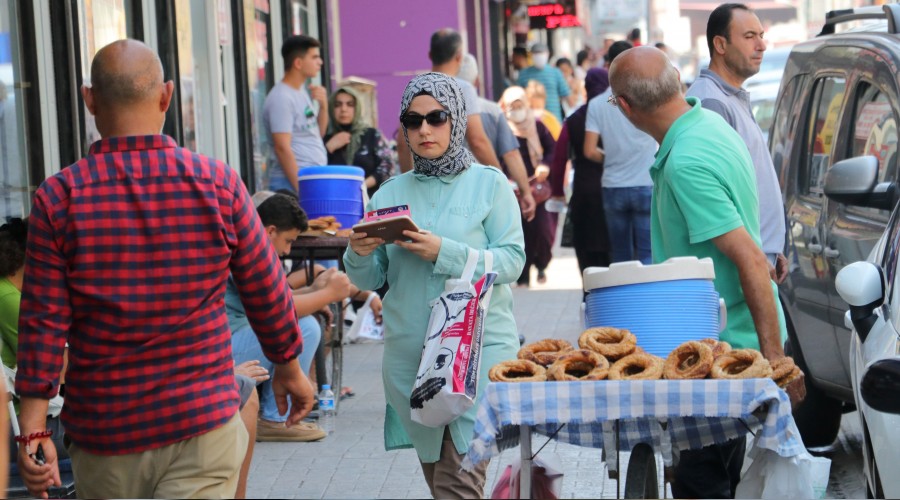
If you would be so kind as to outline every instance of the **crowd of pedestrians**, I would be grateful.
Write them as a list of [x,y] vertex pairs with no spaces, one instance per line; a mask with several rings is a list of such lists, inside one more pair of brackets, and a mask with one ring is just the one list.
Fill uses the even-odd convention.
[[[60,481],[59,463],[70,459],[79,497],[244,497],[254,441],[315,441],[327,436],[314,419],[316,385],[313,354],[329,340],[331,304],[366,302],[384,326],[385,448],[415,448],[434,497],[482,498],[487,462],[465,474],[458,470],[471,438],[475,408],[439,429],[411,421],[410,402],[432,300],[443,291],[446,278],[460,276],[470,250],[491,250],[497,279],[485,324],[481,370],[515,357],[519,346],[511,288],[545,283],[559,224],[568,224],[580,270],[634,259],[650,265],[677,256],[712,257],[716,270],[715,287],[727,303],[729,322],[723,337],[737,347],[757,347],[770,361],[783,356],[784,322],[774,283],[785,277],[783,204],[773,166],[741,85],[757,71],[765,45],[760,20],[743,4],[724,4],[710,15],[707,33],[711,62],[685,96],[677,69],[660,48],[642,45],[639,30],[622,40],[553,61],[546,44],[513,48],[507,88],[496,101],[478,95],[478,64],[453,29],[438,29],[428,42],[431,71],[411,79],[398,105],[400,133],[394,146],[365,116],[363,96],[350,84],[331,93],[309,81],[322,73],[321,42],[307,36],[290,36],[283,43],[284,76],[267,95],[261,119],[268,148],[266,189],[251,196],[232,167],[181,147],[160,131],[174,92],[155,53],[138,41],[120,39],[97,52],[83,97],[101,136],[84,158],[45,181],[37,191],[28,221],[14,220],[0,228],[0,335],[2,359],[14,393],[20,430],[10,454],[30,492],[39,497]],[[349,164],[363,168],[368,210],[408,205],[420,230],[393,242],[354,231],[342,259],[346,274],[329,265],[315,267],[310,283],[305,272],[286,273],[280,260],[310,224],[298,201],[298,179],[304,167]],[[672,484],[676,497],[732,497],[744,454],[743,439],[682,454]],[[793,402],[803,400],[803,380],[787,388]]]

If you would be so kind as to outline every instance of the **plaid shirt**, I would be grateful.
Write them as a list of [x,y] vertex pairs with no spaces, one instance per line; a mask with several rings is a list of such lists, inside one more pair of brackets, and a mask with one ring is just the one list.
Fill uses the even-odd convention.
[[26,271],[21,304],[16,390],[20,396],[49,398],[57,393],[64,345],[70,343],[66,398],[62,416],[67,433],[78,446],[93,454],[114,455],[142,452],[204,434],[228,422],[239,407],[224,299],[226,281],[231,273],[266,356],[275,363],[286,363],[299,353],[302,343],[284,274],[239,176],[228,165],[181,148],[167,136],[107,138],[92,145],[89,156],[46,180],[37,191],[29,220]]

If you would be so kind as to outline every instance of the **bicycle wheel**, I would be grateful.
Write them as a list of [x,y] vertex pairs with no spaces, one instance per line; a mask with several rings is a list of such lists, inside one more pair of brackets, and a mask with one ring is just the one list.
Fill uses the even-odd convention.
[[645,499],[654,499],[659,498],[658,479],[656,464],[653,448],[649,444],[643,443],[638,443],[632,451],[627,470],[624,492],[624,498]]

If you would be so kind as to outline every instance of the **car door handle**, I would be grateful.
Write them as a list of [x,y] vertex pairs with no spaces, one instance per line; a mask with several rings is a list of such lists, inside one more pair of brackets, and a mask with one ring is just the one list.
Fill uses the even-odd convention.
[[808,250],[813,254],[819,255],[818,254],[823,254],[823,247],[821,244],[811,243],[807,245]]
[[826,258],[835,259],[839,257],[840,255],[840,251],[836,249],[830,248],[825,248],[823,252],[823,253]]

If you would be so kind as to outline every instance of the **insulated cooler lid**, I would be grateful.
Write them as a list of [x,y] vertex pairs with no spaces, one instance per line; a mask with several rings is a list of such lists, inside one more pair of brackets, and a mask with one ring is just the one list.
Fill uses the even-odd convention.
[[615,263],[608,267],[588,267],[583,273],[583,278],[585,291],[631,284],[646,283],[687,279],[707,279],[711,280],[715,278],[714,266],[711,258],[699,259],[695,257],[673,257],[660,264],[650,265],[644,265],[639,261],[632,261]]
[[301,167],[298,171],[298,180],[329,179],[365,180],[365,173],[364,169],[355,166],[335,165],[328,165],[326,166],[313,166]]

